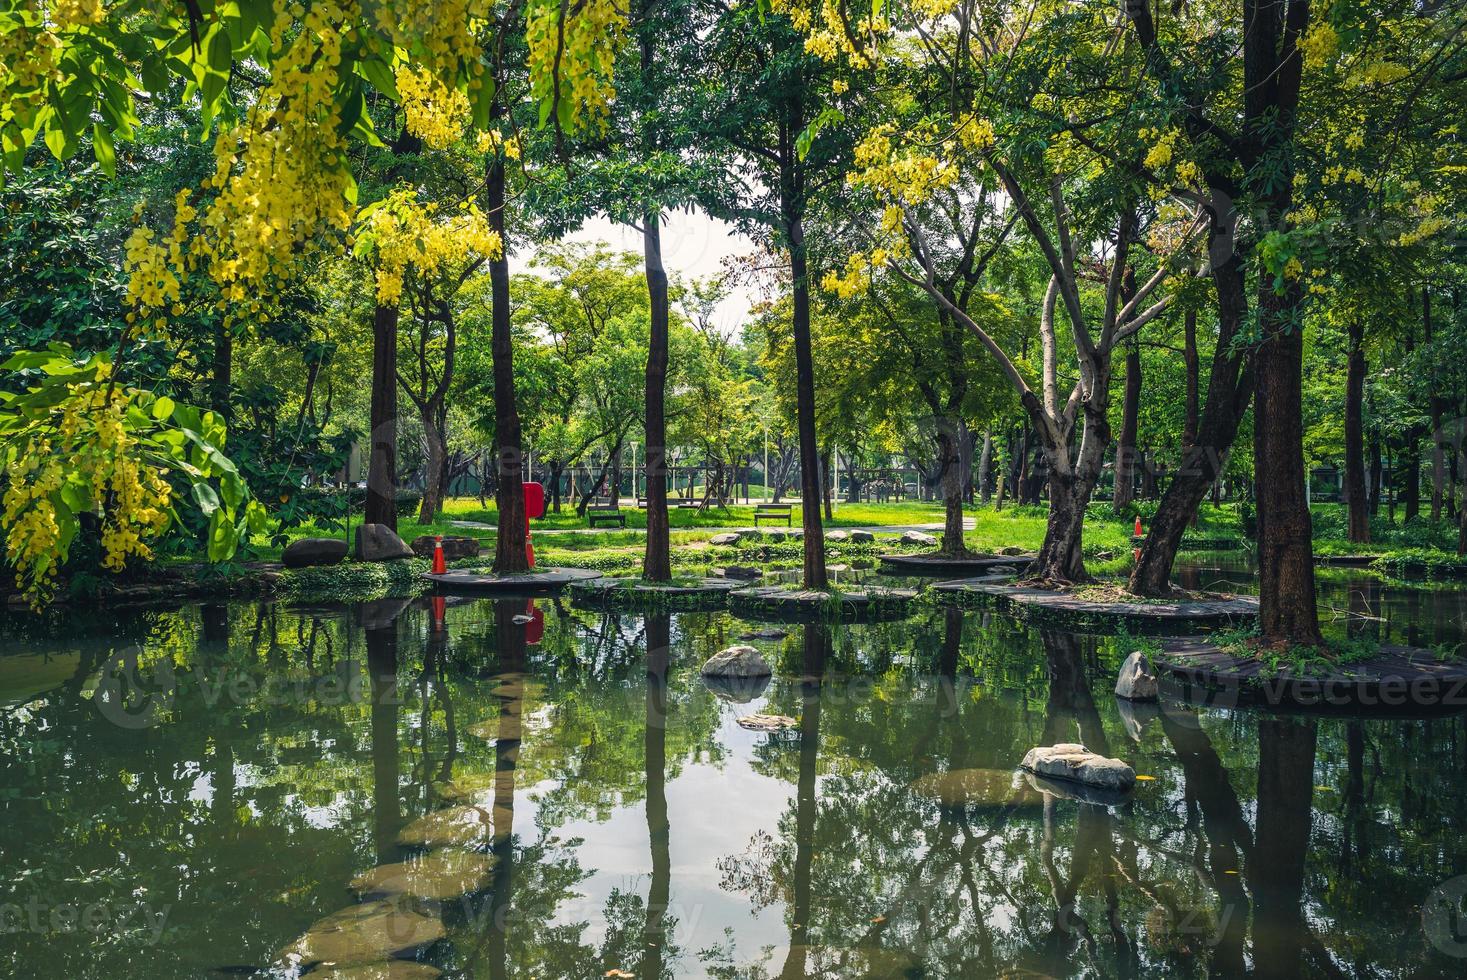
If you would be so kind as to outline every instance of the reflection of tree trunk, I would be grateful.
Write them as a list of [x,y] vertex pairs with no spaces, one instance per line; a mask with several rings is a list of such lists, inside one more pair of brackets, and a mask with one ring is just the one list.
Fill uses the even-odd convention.
[[396,860],[396,838],[401,822],[399,791],[400,776],[397,737],[399,698],[398,681],[397,625],[395,621],[388,626],[364,630],[371,697],[371,736],[374,782],[374,838],[378,864],[391,863]]
[[1107,742],[1087,677],[1079,639],[1075,634],[1058,630],[1042,629],[1040,633],[1047,660],[1049,679],[1049,694],[1043,731],[1045,744],[1050,745],[1074,740],[1070,726],[1074,725],[1080,741],[1092,752],[1108,755]]
[[811,906],[811,876],[816,815],[816,789],[822,678],[830,648],[830,636],[824,624],[810,624],[805,627],[801,689],[800,758],[796,800],[796,851],[793,872],[793,892],[790,910],[790,946],[780,978],[800,978],[806,975]]
[[1251,833],[1225,768],[1194,713],[1183,713],[1183,709],[1169,707],[1159,715],[1163,731],[1171,742],[1183,772],[1186,798],[1195,801],[1202,814],[1203,831],[1208,840],[1210,876],[1219,896],[1219,915],[1213,955],[1213,974],[1219,976],[1244,976],[1244,949],[1250,904],[1239,874],[1241,857],[1251,852]]
[[1292,978],[1302,974],[1302,951],[1308,931],[1301,906],[1305,861],[1310,839],[1316,741],[1315,722],[1276,718],[1260,718],[1255,849],[1248,864],[1248,879],[1256,902],[1253,944],[1254,977]]
[[491,852],[495,858],[487,942],[490,977],[498,978],[510,977],[507,936],[510,927],[514,879],[513,819],[516,769],[521,742],[526,646],[525,626],[514,622],[514,616],[523,611],[522,600],[495,601],[495,625],[497,664],[501,682],[499,715],[495,743],[495,774]]
[[667,706],[666,674],[669,656],[670,624],[667,614],[649,616],[646,622],[647,650],[647,687],[644,741],[644,761],[646,784],[646,817],[651,847],[651,877],[644,929],[644,945],[639,973],[644,980],[656,980],[663,975],[666,939],[666,918],[670,895],[670,827],[665,789]]

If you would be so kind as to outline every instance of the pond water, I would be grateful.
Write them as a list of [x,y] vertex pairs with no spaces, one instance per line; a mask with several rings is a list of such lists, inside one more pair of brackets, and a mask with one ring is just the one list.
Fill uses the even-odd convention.
[[[0,971],[19,977],[184,977],[289,975],[271,963],[304,936],[341,966],[425,941],[412,956],[451,977],[1461,976],[1467,968],[1467,724],[1462,717],[1390,721],[1119,704],[1110,692],[1125,640],[1028,627],[999,616],[928,607],[902,622],[845,626],[750,624],[723,613],[647,616],[579,610],[564,600],[417,600],[312,608],[263,603],[0,619]],[[1011,775],[1027,748],[1062,740],[1127,759],[1145,778],[1127,804],[1109,808],[1043,795]],[[1356,627],[1462,638],[1460,592],[1375,595]],[[697,675],[704,658],[736,641],[756,645],[776,668],[768,686],[712,691]],[[418,861],[414,887],[435,897],[364,907],[350,883],[406,859]],[[433,970],[401,963],[353,972],[316,967],[311,976],[429,977]],[[737,719],[755,713],[789,716],[792,729],[747,731]]]

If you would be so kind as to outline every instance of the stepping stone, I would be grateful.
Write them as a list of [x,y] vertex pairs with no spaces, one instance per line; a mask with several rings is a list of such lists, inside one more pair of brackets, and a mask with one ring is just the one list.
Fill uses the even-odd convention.
[[1032,748],[1022,759],[1021,768],[1038,775],[1052,779],[1061,779],[1109,791],[1124,792],[1131,789],[1135,782],[1135,771],[1123,761],[1100,756],[1079,743],[1062,743],[1053,746]]
[[849,532],[850,541],[854,543],[870,543],[875,541],[875,536],[873,532],[866,530],[857,529]]
[[1140,651],[1132,651],[1121,666],[1115,689],[1116,696],[1130,701],[1155,701],[1158,697],[1158,682],[1149,659]]
[[282,949],[275,958],[298,967],[323,962],[339,967],[380,963],[392,957],[406,954],[443,938],[446,933],[442,921],[406,906],[400,901],[381,900],[350,906],[329,915],[313,924],[306,933]]
[[737,544],[740,539],[739,532],[725,532],[716,534],[709,539],[711,545],[728,546]]
[[946,808],[972,807],[977,808],[997,808],[1006,806],[1033,807],[1043,803],[1042,795],[1016,777],[1014,771],[978,768],[969,768],[928,774],[912,782],[911,789],[915,794],[934,800]]
[[737,724],[741,727],[751,731],[774,732],[798,727],[798,720],[787,716],[762,714],[753,714],[737,718]]
[[495,861],[492,857],[479,853],[449,849],[441,849],[398,863],[378,866],[352,879],[348,887],[362,895],[394,896],[405,895],[417,898],[443,901],[483,890],[489,883]]
[[432,980],[442,975],[442,971],[430,965],[402,959],[391,959],[380,962],[341,967],[332,966],[312,971],[309,975],[313,980]]
[[446,847],[471,847],[486,844],[490,841],[495,823],[491,807],[470,805],[434,811],[408,824],[398,835],[397,844],[427,848]]
[[745,678],[770,676],[772,672],[771,668],[760,652],[755,647],[744,645],[734,645],[719,652],[703,663],[700,673],[706,677]]

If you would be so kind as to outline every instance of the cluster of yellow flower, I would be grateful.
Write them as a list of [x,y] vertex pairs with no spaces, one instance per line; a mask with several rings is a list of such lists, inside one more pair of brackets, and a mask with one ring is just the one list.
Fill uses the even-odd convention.
[[33,601],[39,603],[49,593],[66,541],[75,530],[75,512],[61,520],[57,508],[60,503],[98,515],[104,567],[120,571],[130,557],[150,558],[151,553],[145,541],[168,527],[171,489],[165,478],[167,470],[139,460],[131,450],[133,442],[124,423],[137,392],[110,384],[101,369],[94,380],[67,385],[68,398],[52,409],[52,423],[31,444],[14,447],[0,521],[7,529],[6,550]]
[[517,137],[505,138],[498,128],[478,132],[475,142],[477,152],[486,154],[490,152],[501,153],[507,158],[517,160],[521,158],[521,148]]
[[959,173],[955,165],[917,148],[921,141],[915,138],[899,151],[892,145],[895,128],[892,124],[883,124],[872,129],[855,147],[855,170],[847,178],[852,186],[868,188],[879,200],[911,206],[925,202],[935,191],[953,185]]
[[106,18],[106,11],[103,0],[54,0],[51,7],[51,19],[60,28],[64,30],[99,24]]
[[871,62],[864,42],[888,31],[891,27],[883,16],[864,17],[849,25],[845,18],[844,5],[835,0],[819,0],[818,11],[812,6],[802,6],[798,0],[771,0],[771,11],[786,16],[797,30],[806,35],[804,46],[806,52],[827,62],[834,62],[844,57],[851,66],[858,69],[869,67]]
[[1322,68],[1338,54],[1340,46],[1340,40],[1337,32],[1327,19],[1321,16],[1307,30],[1299,40],[1297,45],[1302,54],[1306,67],[1313,69]]
[[615,93],[612,77],[618,41],[625,27],[625,13],[614,0],[588,0],[569,10],[557,0],[530,0],[525,14],[532,96],[542,107],[542,113],[553,111],[560,123],[573,131],[603,125]]
[[433,201],[422,205],[412,189],[398,188],[364,214],[357,236],[358,240],[368,245],[375,272],[377,302],[393,306],[400,302],[405,278],[411,273],[423,278],[432,278],[446,271],[456,263],[469,261],[478,256],[498,258],[502,251],[502,241],[473,201],[464,203],[458,210],[444,214]]
[[395,80],[401,98],[407,129],[422,139],[427,146],[433,149],[445,149],[454,143],[462,134],[469,121],[470,107],[468,96],[459,88],[446,84],[428,69],[404,65],[396,69]]

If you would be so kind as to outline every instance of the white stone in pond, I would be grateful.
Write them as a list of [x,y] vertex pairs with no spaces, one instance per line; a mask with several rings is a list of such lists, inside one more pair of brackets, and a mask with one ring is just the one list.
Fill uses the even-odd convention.
[[768,663],[756,648],[746,645],[735,645],[718,652],[703,664],[700,673],[705,676],[741,678],[770,676],[772,672]]
[[1158,682],[1148,658],[1140,651],[1133,651],[1122,664],[1115,688],[1115,696],[1134,701],[1155,701],[1158,697]]
[[1052,746],[1032,748],[1020,762],[1023,769],[1048,778],[1069,780],[1097,788],[1122,792],[1130,790],[1135,784],[1135,771],[1121,760],[1106,758],[1090,751],[1079,743],[1063,743]]
[[924,546],[934,546],[938,544],[938,540],[935,536],[914,530],[907,530],[901,536],[900,541],[905,544],[919,545]]
[[850,532],[850,538],[851,542],[868,543],[875,541],[875,534],[867,530],[858,529]]
[[737,544],[740,539],[739,532],[725,532],[714,535],[710,539],[710,544],[724,546]]

